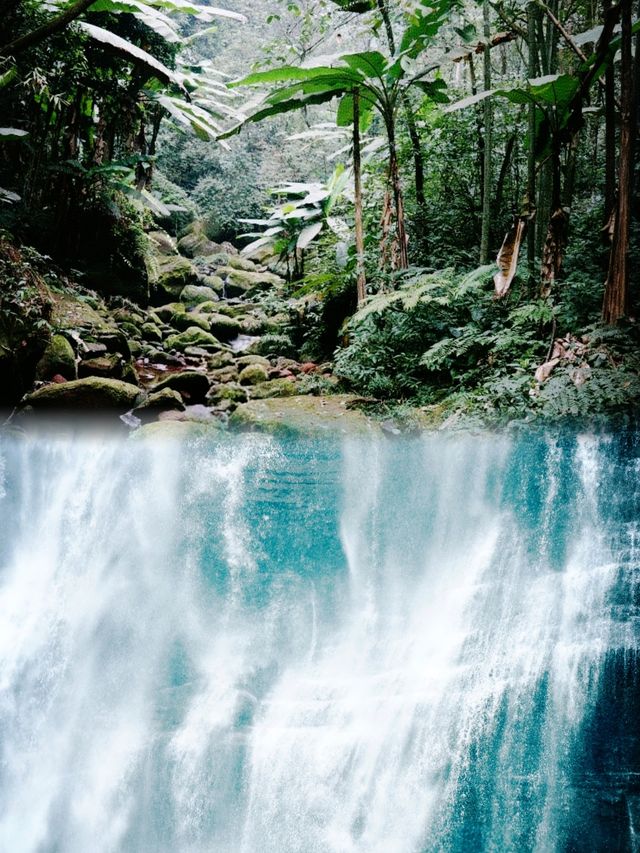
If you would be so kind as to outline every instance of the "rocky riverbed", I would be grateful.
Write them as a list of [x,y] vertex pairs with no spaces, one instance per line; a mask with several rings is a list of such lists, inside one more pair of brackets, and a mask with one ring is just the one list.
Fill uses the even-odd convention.
[[[314,430],[337,429],[346,421],[361,429],[366,419],[357,408],[357,397],[338,393],[330,364],[302,358],[295,342],[297,326],[307,307],[307,300],[288,297],[284,280],[262,263],[241,256],[233,245],[210,243],[196,225],[179,242],[163,231],[149,232],[150,281],[149,304],[144,306],[120,297],[108,301],[67,278],[38,278],[37,288],[47,319],[47,334],[32,368],[33,382],[15,406],[11,421],[25,424],[36,413],[110,411],[133,429],[158,422],[177,422],[264,429],[305,428]],[[4,342],[7,372],[26,371],[19,363],[20,347],[17,340]],[[14,252],[13,266],[23,264],[35,275],[32,263]]]

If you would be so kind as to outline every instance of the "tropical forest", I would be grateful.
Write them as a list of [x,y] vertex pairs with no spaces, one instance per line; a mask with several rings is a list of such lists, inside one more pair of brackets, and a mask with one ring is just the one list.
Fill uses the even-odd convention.
[[0,0],[0,852],[39,853],[632,853],[640,849],[640,76],[640,5],[633,0],[210,0],[69,0]]

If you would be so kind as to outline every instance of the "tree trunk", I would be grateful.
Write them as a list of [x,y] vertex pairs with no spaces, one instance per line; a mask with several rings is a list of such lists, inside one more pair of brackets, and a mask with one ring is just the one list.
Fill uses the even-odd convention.
[[[482,221],[480,259],[480,265],[488,264],[490,247],[491,211],[492,167],[492,124],[493,114],[491,98],[484,98],[484,157],[482,203]],[[483,54],[484,76],[484,91],[491,90],[491,52],[489,48],[490,42],[490,11],[489,0],[483,0],[483,16],[485,49]]]
[[631,0],[621,0],[621,89],[620,153],[619,158],[618,197],[609,267],[604,296],[602,316],[605,323],[614,324],[628,312],[628,251],[630,216],[630,190],[633,167],[633,135],[634,131],[633,106],[634,100],[633,85]]
[[353,91],[353,155],[355,212],[355,236],[357,283],[357,301],[359,307],[366,300],[366,279],[364,259],[364,244],[362,198],[361,171],[360,121],[360,92],[356,87]]
[[395,133],[395,118],[391,113],[386,119],[386,127],[388,140],[390,177],[394,198],[398,247],[398,268],[403,269],[408,268],[408,256],[403,197],[400,180]]
[[[536,239],[536,229],[534,225],[534,220],[536,205],[536,172],[535,149],[535,104],[531,102],[528,106],[528,133],[527,156],[527,185],[526,212],[529,218],[529,226],[527,232],[527,256],[529,276],[532,280],[535,273]],[[527,8],[528,62],[528,78],[535,78],[537,74],[537,48],[535,27],[536,23],[536,6],[531,2]]]
[[[615,73],[613,63],[608,63],[605,73],[605,165],[604,218],[605,227],[613,213],[615,203],[616,157],[615,101]],[[610,0],[604,1],[605,12],[610,6]]]
[[87,10],[96,0],[78,0],[60,14],[40,27],[0,48],[0,56],[15,56],[30,47],[34,46],[50,36],[63,29]]

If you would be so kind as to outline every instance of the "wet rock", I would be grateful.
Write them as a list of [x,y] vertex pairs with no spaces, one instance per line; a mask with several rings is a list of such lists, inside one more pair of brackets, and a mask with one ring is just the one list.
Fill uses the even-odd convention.
[[357,399],[351,395],[334,395],[329,397],[295,396],[286,398],[254,399],[239,406],[230,417],[229,426],[237,429],[311,435],[345,433],[360,433],[379,429],[359,409],[349,408],[349,403]]
[[154,323],[144,323],[140,330],[143,338],[148,341],[162,342],[163,337],[159,328]]
[[243,296],[251,292],[266,290],[284,285],[284,280],[274,274],[266,272],[252,272],[234,269],[232,266],[219,268],[218,273],[225,281],[225,292],[227,296]]
[[123,371],[123,362],[121,357],[115,353],[110,355],[98,356],[94,358],[81,360],[78,365],[78,377],[83,378],[93,376],[100,377],[121,379]]
[[218,299],[224,293],[224,284],[223,280],[220,276],[213,274],[208,274],[206,275],[202,275],[199,279],[200,284],[209,288],[213,291]]
[[234,268],[234,269],[249,272],[257,272],[257,265],[251,260],[240,255],[228,255],[227,266]]
[[76,359],[74,351],[70,343],[64,336],[57,334],[52,336],[36,368],[36,379],[47,380],[57,374],[62,376],[67,380],[73,380],[77,377]]
[[239,377],[238,371],[235,365],[228,365],[228,366],[213,370],[209,374],[213,383],[233,382],[237,381]]
[[141,392],[137,386],[120,380],[100,377],[90,377],[63,383],[47,385],[30,394],[25,398],[24,403],[36,409],[58,410],[71,409],[82,409],[93,410],[108,409],[126,412],[141,400]]
[[222,351],[208,357],[208,365],[209,369],[214,370],[231,365],[235,365],[235,359],[232,353],[223,349]]
[[194,307],[194,313],[209,314],[218,312],[220,309],[219,303],[211,300],[206,301],[198,304]]
[[185,258],[178,256],[161,258],[159,264],[158,278],[154,288],[154,301],[171,300],[176,300],[187,285],[194,283],[197,279],[197,272],[192,263]]
[[108,352],[107,347],[104,343],[99,342],[83,341],[81,345],[81,357],[86,358],[91,358],[105,354]]
[[155,419],[160,412],[174,410],[184,410],[185,406],[181,396],[179,392],[169,387],[150,393],[148,397],[134,410],[134,414],[144,423]]
[[154,386],[152,390],[155,392],[165,389],[171,389],[178,392],[184,400],[193,403],[203,403],[205,400],[210,387],[210,382],[206,374],[193,370],[175,372],[169,375]]
[[235,403],[243,403],[247,401],[248,397],[247,390],[239,385],[234,383],[225,383],[212,386],[207,396],[207,403],[218,405],[222,401],[231,401]]
[[270,361],[265,357],[258,355],[250,355],[239,356],[236,360],[236,362],[239,367],[245,367],[251,365],[260,365],[268,370],[271,366]]
[[266,381],[252,387],[250,393],[251,399],[264,399],[280,397],[288,397],[293,396],[299,393],[296,387],[296,383],[290,379],[283,378]]
[[182,314],[179,313],[174,316],[171,322],[174,329],[181,331],[185,331],[192,327],[197,327],[207,332],[211,331],[207,316],[192,312]]
[[190,346],[198,346],[207,349],[215,350],[220,349],[222,345],[219,340],[210,333],[197,326],[191,326],[179,334],[169,337],[164,344],[170,349],[183,350]]
[[186,313],[186,306],[181,302],[174,302],[155,308],[154,313],[163,323],[170,323],[175,314],[182,313]]
[[209,286],[199,285],[192,284],[185,287],[180,294],[180,301],[189,307],[193,307],[201,303],[210,302],[215,302],[217,295]]
[[220,313],[206,315],[209,323],[210,331],[219,339],[228,341],[236,337],[240,331],[240,323],[235,319]]
[[268,373],[266,368],[259,364],[250,364],[243,368],[239,375],[239,381],[241,385],[255,385],[268,380]]
[[207,350],[201,347],[192,346],[190,347],[186,347],[184,351],[184,355],[193,358],[207,358],[211,355]]

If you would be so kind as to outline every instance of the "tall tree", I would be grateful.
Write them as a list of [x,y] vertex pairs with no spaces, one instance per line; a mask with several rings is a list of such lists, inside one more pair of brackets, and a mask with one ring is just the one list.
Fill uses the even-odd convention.
[[[484,158],[482,200],[482,221],[480,259],[482,265],[486,264],[489,258],[491,219],[492,170],[493,155],[492,134],[493,110],[491,99],[487,97],[483,103],[484,121]],[[483,1],[483,31],[485,48],[483,54],[484,77],[483,81],[484,91],[488,93],[491,89],[491,53],[490,49],[491,35],[490,4],[488,0]]]

